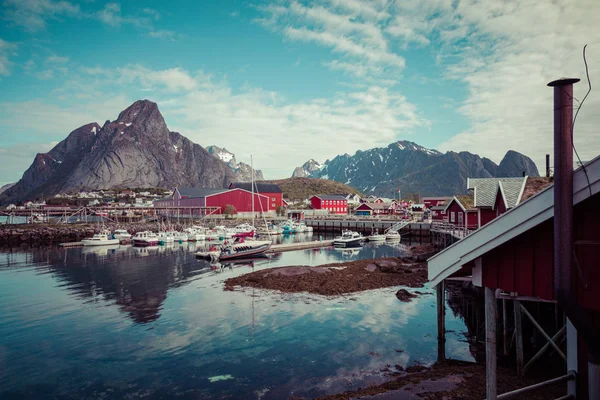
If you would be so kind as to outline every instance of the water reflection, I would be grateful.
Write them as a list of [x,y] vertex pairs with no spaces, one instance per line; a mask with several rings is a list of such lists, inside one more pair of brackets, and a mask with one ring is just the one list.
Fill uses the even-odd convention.
[[[401,303],[394,297],[395,287],[331,299],[303,294],[285,294],[249,289],[242,292],[223,291],[223,280],[246,272],[285,265],[314,265],[351,259],[400,255],[405,251],[402,245],[364,246],[360,248],[339,250],[329,248],[277,254],[262,258],[217,264],[196,260],[194,253],[202,244],[185,243],[172,246],[140,249],[124,246],[95,249],[68,249],[48,248],[0,252],[0,398],[252,398],[272,399],[287,398],[292,395],[311,397],[348,389],[383,379],[379,371],[386,364],[432,363],[437,358],[435,300],[431,288],[422,289],[426,294],[411,303]],[[462,321],[449,313],[447,324],[449,330],[447,348],[449,356],[472,360],[462,334],[466,329]]]

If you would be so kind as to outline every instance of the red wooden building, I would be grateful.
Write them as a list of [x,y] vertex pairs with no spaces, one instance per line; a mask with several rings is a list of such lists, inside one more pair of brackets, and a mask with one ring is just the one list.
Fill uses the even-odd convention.
[[[180,207],[189,209],[191,214],[197,215],[205,213],[201,208],[210,207],[214,208],[210,211],[214,214],[223,214],[227,205],[233,205],[238,213],[245,212],[252,212],[252,193],[242,189],[194,188],[175,188],[171,197],[164,199],[158,200],[153,203],[155,208],[166,207]],[[274,211],[270,206],[270,198],[262,194],[254,193],[254,209],[255,213]],[[198,209],[194,210],[195,206]]]
[[336,214],[340,215],[344,214],[348,214],[348,200],[344,196],[340,195],[323,195],[319,196],[315,195],[310,198],[311,208],[318,210],[328,210],[330,214]]
[[446,205],[444,209],[445,216],[443,220],[451,224],[454,224],[459,227],[470,229],[478,229],[478,224],[477,220],[478,216],[478,210],[473,205],[473,195],[461,195],[459,196],[454,196]]
[[[283,194],[281,189],[278,185],[270,183],[258,182],[254,182],[254,192],[269,197],[269,210],[276,210],[277,207],[285,207],[286,205],[283,200]],[[229,188],[232,189],[236,188],[241,189],[252,192],[252,184],[249,182],[234,182],[230,184]]]
[[433,206],[437,206],[444,205],[449,201],[453,198],[452,197],[444,196],[439,196],[437,197],[423,197],[422,201],[426,208],[431,210]]
[[[534,178],[524,187],[520,204],[504,213],[506,194],[499,189],[494,195],[494,205],[500,215],[484,225],[480,229],[439,253],[428,260],[428,276],[431,284],[442,288],[438,298],[443,300],[443,281],[459,276],[486,290],[486,311],[488,307],[488,294],[498,299],[513,300],[515,309],[526,311],[527,302],[555,302],[554,250],[554,185],[548,186],[540,192],[535,194],[546,182],[538,178],[536,186]],[[598,367],[597,361],[592,362],[588,355],[591,350],[586,343],[595,343],[600,337],[600,253],[598,246],[600,239],[600,156],[586,165],[586,172],[581,167],[573,173],[573,265],[571,269],[572,289],[576,306],[580,308],[588,325],[584,330],[578,330],[568,319],[565,328],[567,340],[566,351],[567,371],[577,371],[576,399],[588,399],[588,368],[594,372]],[[488,354],[489,367],[495,369],[495,346],[489,345]],[[495,302],[490,302],[491,312],[490,321],[494,321],[496,307]],[[488,374],[488,384],[496,376]],[[495,335],[495,322],[490,324]]]

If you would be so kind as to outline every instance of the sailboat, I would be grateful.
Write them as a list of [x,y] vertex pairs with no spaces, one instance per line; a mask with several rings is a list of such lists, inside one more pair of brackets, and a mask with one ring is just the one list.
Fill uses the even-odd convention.
[[[243,238],[235,238],[233,243],[224,244],[218,247],[214,246],[207,251],[195,253],[197,258],[207,258],[213,260],[217,258],[220,260],[229,260],[246,258],[263,254],[271,248],[272,240],[265,241],[247,240]],[[251,162],[252,178],[251,182],[252,210],[252,227],[254,227],[255,220],[254,211],[254,173],[252,159],[251,155]],[[261,203],[261,210],[262,208],[262,201]]]

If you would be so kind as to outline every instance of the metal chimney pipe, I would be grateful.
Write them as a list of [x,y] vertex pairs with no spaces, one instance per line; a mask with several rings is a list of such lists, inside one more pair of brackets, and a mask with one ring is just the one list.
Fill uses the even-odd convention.
[[546,154],[546,177],[550,177],[550,154]]
[[554,292],[557,301],[573,297],[572,273],[573,213],[573,151],[572,146],[573,134],[572,130],[573,112],[573,84],[580,80],[575,78],[563,78],[549,83],[548,86],[554,87]]

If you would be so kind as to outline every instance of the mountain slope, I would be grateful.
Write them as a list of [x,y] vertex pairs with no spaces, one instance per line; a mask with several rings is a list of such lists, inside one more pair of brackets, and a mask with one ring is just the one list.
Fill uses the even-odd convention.
[[320,170],[322,166],[317,162],[313,159],[311,159],[308,161],[300,167],[295,168],[295,169],[292,175],[292,178],[304,177],[307,177],[319,170]]
[[466,192],[466,178],[521,176],[523,172],[530,176],[539,176],[538,170],[531,159],[517,152],[509,151],[499,165],[490,160],[468,152],[448,152],[444,154],[408,141],[399,141],[382,148],[375,148],[364,151],[358,151],[352,156],[345,154],[326,161],[322,167],[310,173],[310,177],[330,179],[350,185],[366,193],[389,197],[395,196],[399,188],[403,193],[418,193],[425,196],[458,194]]
[[[218,158],[229,166],[236,176],[236,181],[244,182],[252,180],[252,166],[242,162],[237,163],[235,156],[236,155],[223,148],[213,145],[206,148],[209,153]],[[254,170],[254,180],[264,180],[263,172],[259,170]]]
[[265,181],[267,182],[276,184],[282,189],[284,198],[289,199],[293,201],[304,200],[313,195],[353,194],[362,194],[357,190],[347,185],[337,182],[331,180],[299,177],[300,178],[291,178],[280,180]]
[[52,196],[57,193],[83,190],[106,189],[114,187],[163,187],[186,186],[227,187],[231,181],[238,180],[235,172],[225,162],[210,154],[207,150],[178,133],[169,131],[156,103],[146,100],[139,100],[122,112],[115,121],[106,121],[102,127],[96,123],[87,124],[73,131],[48,153],[36,155],[32,164],[17,184],[0,195],[0,204],[5,203]]

